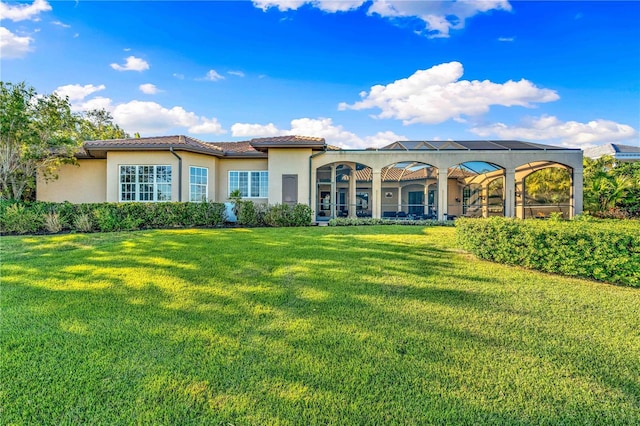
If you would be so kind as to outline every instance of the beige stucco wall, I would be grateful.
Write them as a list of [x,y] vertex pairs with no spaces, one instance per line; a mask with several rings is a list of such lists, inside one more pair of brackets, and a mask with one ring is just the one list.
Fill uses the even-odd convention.
[[[229,180],[229,171],[269,171],[269,184],[271,184],[272,179],[270,170],[268,170],[268,160],[264,158],[234,159],[223,158],[219,160],[218,159],[216,181],[217,181],[216,190],[216,201],[220,202],[224,202],[228,200],[229,194],[228,182]],[[267,203],[269,199],[263,198],[248,198],[257,203]]]
[[[392,184],[387,182],[383,182],[382,185],[381,196],[382,200],[381,201],[382,205],[381,207],[382,213],[389,211],[392,212],[396,212],[400,209],[398,207],[399,195],[400,189],[398,184]],[[387,198],[386,195],[387,193],[391,193],[391,197]],[[369,202],[372,201],[370,196]]]
[[107,201],[112,202],[118,202],[120,185],[119,182],[119,165],[168,165],[172,166],[172,196],[171,201],[178,201],[178,159],[168,151],[149,151],[143,152],[121,151],[112,151],[107,153],[107,164],[106,183]]
[[[119,201],[119,165],[172,165],[172,201],[179,201],[179,161],[170,151],[148,151],[144,152],[112,151],[107,154],[107,195],[108,201]],[[204,167],[208,169],[208,199],[218,201],[216,180],[218,159],[211,156],[189,152],[177,151],[176,154],[182,158],[182,179],[180,183],[182,191],[182,201],[189,201],[190,194],[189,171],[190,166]]]
[[190,181],[189,179],[191,166],[207,168],[208,170],[208,193],[207,198],[212,201],[225,201],[217,199],[216,169],[218,161],[217,157],[187,152],[176,152],[183,160],[182,196],[182,201],[190,201]]
[[312,154],[311,148],[298,148],[292,149],[278,148],[276,149],[270,149],[268,153],[269,181],[269,204],[282,203],[282,174],[297,175],[298,189],[298,203],[309,204],[309,159]]
[[447,195],[448,201],[448,205],[446,211],[448,215],[461,216],[462,214],[462,205],[461,201],[456,201],[456,198],[462,201],[462,187],[456,179],[449,179],[447,187],[448,187]]
[[36,195],[38,201],[61,202],[68,201],[72,203],[87,203],[102,202],[106,201],[106,160],[95,159],[78,160],[78,165],[63,165],[57,173],[58,179],[46,182],[40,176],[37,180]]

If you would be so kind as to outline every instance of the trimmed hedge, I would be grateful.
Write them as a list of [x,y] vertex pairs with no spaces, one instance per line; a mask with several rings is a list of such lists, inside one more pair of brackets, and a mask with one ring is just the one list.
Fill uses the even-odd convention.
[[617,284],[640,287],[640,221],[630,220],[614,220],[576,219],[570,221],[548,220],[525,220],[494,217],[486,219],[459,218],[456,222],[456,238],[459,246],[481,258],[497,262],[571,276],[584,277]]
[[96,231],[106,232],[127,230],[200,226],[207,227],[219,227],[225,223],[225,207],[223,203],[204,202],[200,203],[179,203],[175,202],[155,203],[93,203],[81,204],[38,202],[17,203],[12,201],[0,201],[0,232],[14,234],[55,233],[61,231],[89,232]]
[[[88,232],[98,231],[107,232],[143,229],[197,227],[221,227],[226,223],[225,203],[205,202],[194,203],[180,202],[143,203],[138,202],[122,203],[90,203],[84,204],[33,202],[21,203],[3,200],[0,203],[0,232],[6,234],[22,234],[55,233],[63,231]],[[247,201],[240,201],[238,208],[238,224],[244,226],[309,226],[311,222],[311,208],[300,203],[292,207],[285,205],[268,206]]]
[[286,204],[277,204],[269,206],[262,204],[255,204],[251,201],[242,200],[238,202],[237,207],[238,212],[237,217],[237,224],[250,227],[262,227],[266,226],[273,227],[295,227],[310,226],[312,221],[312,211],[310,207],[304,204],[297,204],[292,207]]
[[403,225],[426,226],[454,226],[454,221],[444,220],[446,221],[430,220],[410,220],[388,219],[362,218],[350,218],[338,218],[330,219],[328,223],[329,226],[355,226],[378,225]]

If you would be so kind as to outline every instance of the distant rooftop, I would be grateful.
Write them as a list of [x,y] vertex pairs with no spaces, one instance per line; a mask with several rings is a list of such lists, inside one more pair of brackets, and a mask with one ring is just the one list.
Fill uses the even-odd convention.
[[640,161],[640,146],[634,146],[611,143],[587,149],[584,152],[584,156],[596,159],[606,155],[611,156],[620,161]]

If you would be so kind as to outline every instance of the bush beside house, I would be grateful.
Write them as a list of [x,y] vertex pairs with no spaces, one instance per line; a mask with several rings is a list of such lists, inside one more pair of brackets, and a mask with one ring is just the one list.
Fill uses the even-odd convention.
[[[57,233],[62,231],[91,232],[95,231],[106,232],[145,229],[193,227],[220,227],[226,224],[225,203],[206,202],[194,203],[168,202],[164,203],[94,203],[80,204],[64,203],[0,201],[0,232],[11,234]],[[293,207],[282,205],[269,206],[255,205],[250,201],[240,201],[237,224],[244,226],[306,226],[311,224],[311,209],[305,205],[297,205]]]
[[628,220],[624,221],[616,220],[577,219],[570,221],[550,220],[544,221],[528,220],[524,221],[498,217],[486,219],[473,219],[461,218],[456,221],[456,236],[458,245],[483,259],[549,272],[595,279],[612,283],[640,287],[640,221]]

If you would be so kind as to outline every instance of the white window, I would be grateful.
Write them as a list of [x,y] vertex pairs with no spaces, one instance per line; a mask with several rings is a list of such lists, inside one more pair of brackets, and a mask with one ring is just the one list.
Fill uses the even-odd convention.
[[191,166],[189,170],[190,193],[189,200],[192,202],[199,202],[207,200],[208,188],[208,170],[207,168]]
[[234,191],[239,189],[243,198],[268,198],[268,171],[229,171],[229,194]]
[[154,201],[171,201],[172,195],[171,183],[172,179],[172,167],[168,165],[120,165],[120,201],[139,201],[143,202]]

